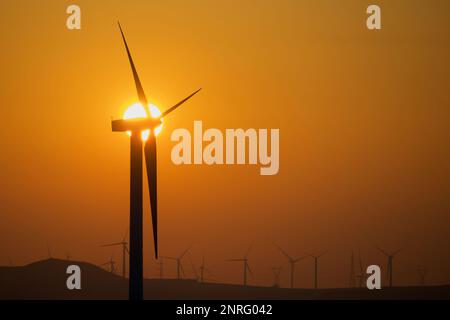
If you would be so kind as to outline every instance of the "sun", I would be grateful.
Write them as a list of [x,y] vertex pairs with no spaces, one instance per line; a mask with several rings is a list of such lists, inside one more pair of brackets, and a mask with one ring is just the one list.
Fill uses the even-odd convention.
[[[144,118],[148,117],[146,109],[139,103],[134,103],[125,110],[123,117],[123,119],[131,119]],[[150,103],[149,105],[150,113],[151,118],[157,118],[162,115],[157,106]],[[143,142],[149,138],[150,130],[144,130],[141,134]],[[155,137],[162,131],[163,123],[154,129]],[[131,132],[127,132],[130,136],[131,136]],[[161,123],[163,120],[161,117]]]

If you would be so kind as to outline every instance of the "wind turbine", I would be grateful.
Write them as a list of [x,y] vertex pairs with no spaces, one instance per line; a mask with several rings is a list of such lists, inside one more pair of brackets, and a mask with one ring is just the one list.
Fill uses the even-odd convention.
[[127,252],[129,254],[128,246],[128,242],[125,241],[125,239],[120,242],[102,245],[101,247],[121,246],[122,246],[122,275],[124,279],[126,276],[126,256]]
[[428,269],[423,267],[419,267],[417,271],[418,271],[419,279],[419,284],[423,286],[426,284],[426,277],[428,273]]
[[354,288],[355,286],[355,278],[356,278],[355,274],[355,270],[354,255],[352,250],[351,254],[350,263],[350,269],[349,284],[349,288]]
[[296,258],[294,258],[284,251],[281,247],[274,243],[273,243],[276,248],[287,258],[290,266],[290,287],[293,288],[294,288],[294,276],[295,264],[300,261],[310,256],[308,255],[303,256]]
[[273,267],[272,270],[274,277],[274,287],[280,287],[280,276],[282,268],[283,267]]
[[356,277],[358,280],[359,288],[361,288],[363,287],[363,283],[365,279],[366,275],[366,273],[364,271],[361,256],[360,251],[359,254],[359,272],[356,276]]
[[[151,133],[148,139],[145,143],[144,150],[150,198],[155,259],[158,258],[157,215],[157,155],[156,138],[152,131],[162,123],[161,119],[176,109],[199,91],[198,90],[165,111],[157,118],[150,117],[125,120],[112,120],[112,132],[131,132],[130,145],[130,259],[129,296],[130,300],[142,300],[143,296],[143,191],[142,152],[143,142],[141,138],[141,132],[150,129]],[[122,29],[119,22],[119,27],[132,71],[140,103],[147,111],[148,115],[152,115],[140,80],[128,46]]]
[[251,275],[252,273],[252,272],[249,266],[248,261],[248,255],[252,247],[251,244],[243,258],[237,259],[230,259],[226,261],[233,262],[243,262],[243,285],[246,286],[247,286],[247,270]]
[[163,258],[176,261],[177,277],[178,280],[182,279],[181,278],[181,274],[185,275],[184,274],[184,269],[181,262],[182,259],[189,250],[191,248],[187,248],[180,256],[176,257],[162,256],[162,258]]
[[326,252],[324,252],[320,254],[315,256],[316,255],[310,255],[313,259],[314,257],[314,288],[317,289],[318,287],[318,259],[323,256]]
[[[200,282],[203,283],[205,282],[205,273],[207,273],[214,277],[211,273],[206,267],[205,263],[205,259],[203,255],[202,260],[202,265],[201,263],[199,270],[200,268]],[[211,278],[210,280],[212,280]]]
[[110,272],[113,273],[115,272],[115,262],[112,257],[111,257],[109,261],[101,265],[102,266],[109,265],[110,267]]
[[163,268],[164,264],[163,262],[163,258],[161,258],[160,261],[157,262],[157,263],[159,266],[159,278],[162,279],[163,277]]
[[192,260],[192,258],[190,254],[189,255],[189,259],[193,273],[194,273],[195,279],[196,281],[200,281],[200,277]]
[[[202,262],[199,268],[200,272],[200,274],[199,279],[200,283],[205,283],[205,280],[212,281],[216,281],[218,280],[214,279],[214,275],[210,272],[208,268],[206,268],[205,259],[203,255],[202,260]],[[205,274],[209,274],[212,278],[208,278],[208,280],[205,276]]]
[[384,250],[380,249],[382,248],[377,247],[378,250],[386,256],[388,260],[387,265],[387,274],[389,282],[389,287],[392,287],[393,281],[393,261],[394,257],[403,249],[400,249],[392,253],[389,253]]

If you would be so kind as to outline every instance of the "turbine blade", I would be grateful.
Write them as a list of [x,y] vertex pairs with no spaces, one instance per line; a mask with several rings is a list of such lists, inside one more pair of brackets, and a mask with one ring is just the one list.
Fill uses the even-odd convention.
[[238,262],[245,261],[245,259],[229,259],[225,261],[229,262]]
[[299,261],[309,257],[314,257],[310,255],[306,255],[301,257],[300,257],[296,259],[291,260],[295,263]]
[[128,228],[127,227],[126,232],[123,238],[122,242],[125,242],[123,243],[127,242],[125,241],[128,235],[129,231],[129,225]]
[[122,243],[120,242],[118,243],[113,243],[109,244],[101,245],[101,247],[106,247],[113,246],[122,245]]
[[127,53],[130,65],[132,70],[135,83],[138,95],[139,101],[148,112],[148,116],[150,116],[150,112],[147,100],[141,83],[134,63],[127,43],[123,32],[119,21],[118,24],[121,34]]
[[199,89],[190,95],[173,106],[161,114],[160,118],[161,118],[167,115],[176,109],[185,102],[201,90],[201,88]]
[[247,250],[246,254],[243,256],[246,258],[250,252],[251,248],[252,250],[253,244],[254,243],[251,243]]
[[326,254],[327,252],[328,254],[328,250],[325,251],[318,255],[318,259],[319,258]]
[[379,247],[376,248],[382,253],[387,256],[389,256],[389,254],[385,251]]
[[400,248],[402,249],[399,249],[393,253],[392,252],[392,256],[395,256],[396,255],[404,249],[405,248]]
[[153,234],[154,246],[155,258],[158,259],[158,244],[157,221],[157,162],[157,153],[156,140],[155,136],[153,132],[151,132],[147,141],[146,141],[144,149],[145,153],[146,169],[147,171],[148,185],[150,197],[150,202],[152,222]]
[[293,261],[293,258],[288,254],[279,246],[275,243],[273,243],[273,244],[289,261]]
[[180,255],[179,259],[182,259],[186,253],[190,250],[190,247],[189,247]]
[[199,278],[197,271],[193,262],[192,259],[191,255],[189,255],[189,260],[193,271],[196,278],[196,279],[200,279]]
[[167,259],[176,261],[177,259],[177,258],[166,256],[160,256],[159,258]]

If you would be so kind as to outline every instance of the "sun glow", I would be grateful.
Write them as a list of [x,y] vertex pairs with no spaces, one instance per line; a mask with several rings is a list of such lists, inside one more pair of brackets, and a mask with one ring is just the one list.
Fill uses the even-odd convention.
[[[139,103],[134,103],[125,110],[123,117],[123,119],[131,119],[144,118],[148,117],[146,109]],[[150,113],[151,118],[158,118],[161,114],[160,110],[154,105],[150,103],[149,105]],[[144,130],[141,134],[143,142],[149,138],[150,130]],[[162,131],[163,123],[154,129],[155,137]],[[130,136],[131,136],[131,132],[127,132]],[[160,120],[163,121],[163,119]]]

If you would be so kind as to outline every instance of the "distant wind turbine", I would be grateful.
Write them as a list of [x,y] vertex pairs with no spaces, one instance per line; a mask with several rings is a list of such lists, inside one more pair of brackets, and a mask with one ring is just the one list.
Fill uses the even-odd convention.
[[295,264],[304,259],[310,256],[308,255],[303,256],[296,258],[294,258],[291,256],[279,246],[277,244],[273,243],[276,248],[286,257],[289,263],[290,269],[290,287],[293,288],[294,288],[294,284]]
[[120,242],[102,245],[101,247],[121,246],[122,246],[122,277],[125,278],[126,276],[126,257],[127,253],[129,254],[128,246],[128,242],[125,241],[125,239]]
[[187,248],[181,255],[177,257],[163,256],[161,257],[163,258],[171,260],[176,261],[177,277],[177,278],[179,281],[182,277],[182,273],[184,276],[184,270],[181,260],[182,262],[182,259],[186,254],[189,250],[191,248]]
[[378,247],[377,248],[378,250],[386,256],[388,260],[387,265],[387,274],[389,283],[389,287],[392,287],[393,283],[393,261],[394,257],[403,249],[400,249],[392,253],[389,253],[382,249]]
[[237,259],[230,259],[226,261],[233,262],[243,262],[243,285],[246,286],[247,286],[247,280],[248,276],[247,275],[247,270],[251,275],[252,273],[252,272],[249,266],[248,261],[248,255],[252,247],[252,245],[251,244],[243,258]]
[[274,287],[280,287],[280,276],[282,269],[282,267],[273,267],[272,270],[274,277]]
[[115,272],[115,260],[114,262],[113,257],[111,257],[110,260],[105,263],[104,262],[101,266],[109,265],[110,267],[110,272],[113,273]]
[[316,255],[310,255],[314,260],[314,288],[317,289],[318,287],[318,259],[323,256],[327,252],[324,252],[320,254],[315,256]]
[[[215,278],[214,280],[214,276],[206,266],[204,255],[202,258],[202,262],[199,268],[200,271],[200,275],[199,279],[200,283],[205,283],[205,280],[216,282],[218,281]],[[206,278],[205,274],[206,275],[207,274],[211,277],[207,278]]]
[[349,284],[349,288],[354,288],[355,286],[355,281],[356,277],[355,274],[355,270],[354,255],[352,250],[351,254],[350,263],[350,267]]
[[194,273],[195,279],[196,281],[200,281],[200,275],[199,275],[193,262],[192,259],[191,255],[189,253],[189,259],[192,271]]
[[417,271],[418,271],[419,280],[419,284],[423,286],[426,284],[426,277],[428,273],[428,269],[423,267],[419,267]]
[[357,280],[358,278],[358,282],[359,288],[361,288],[363,287],[363,283],[366,277],[366,273],[364,271],[363,265],[361,257],[361,253],[359,251],[358,258],[359,262],[358,260],[359,271],[356,275]]

